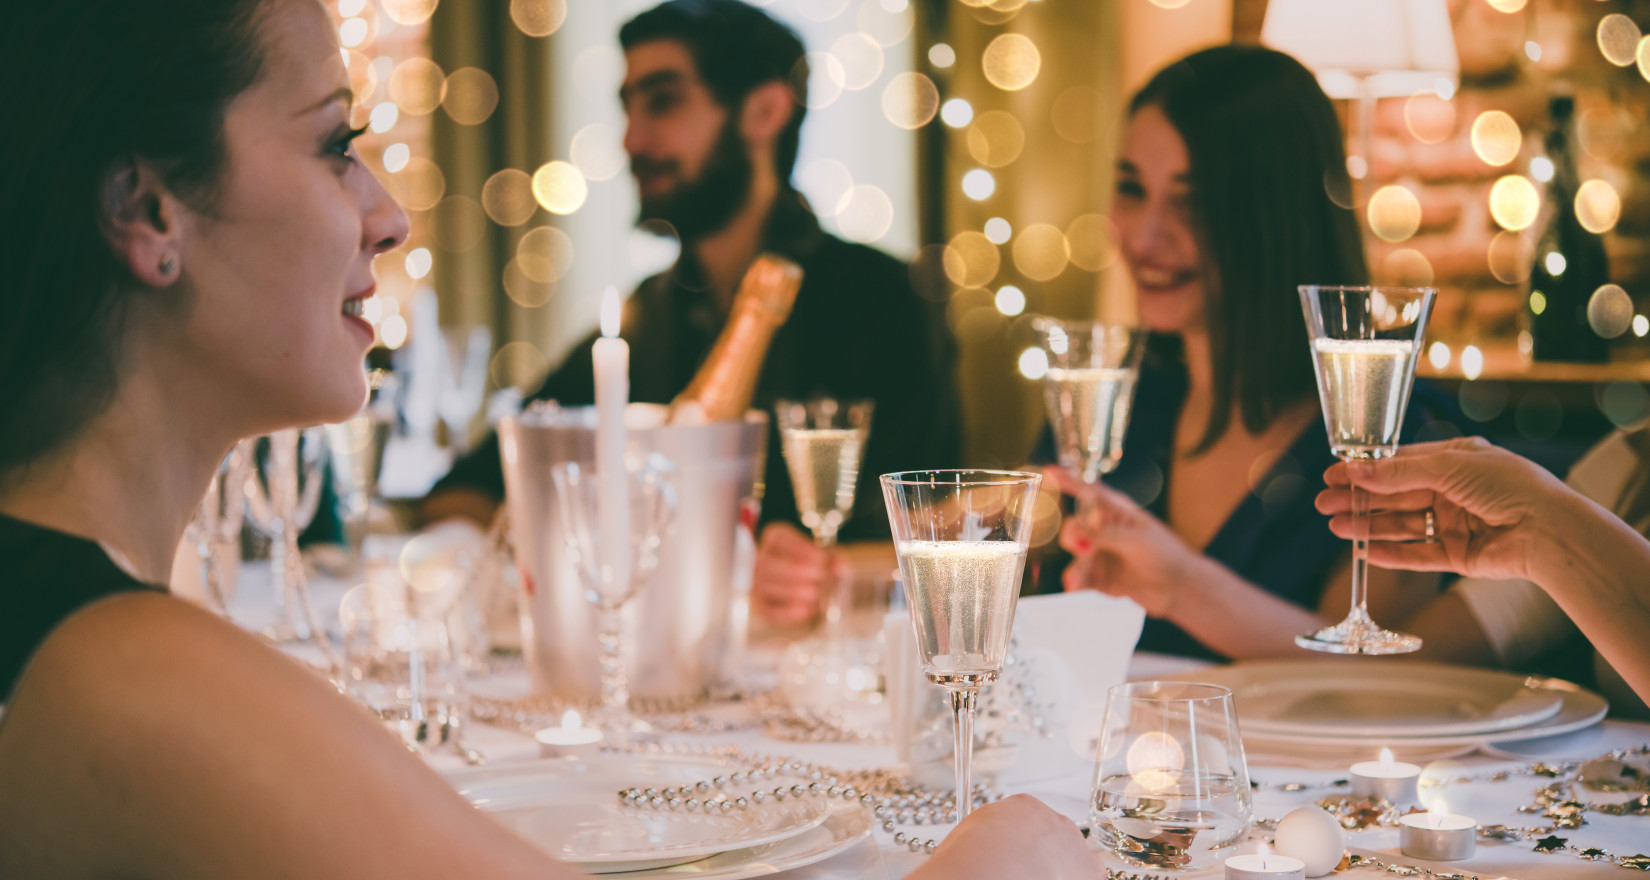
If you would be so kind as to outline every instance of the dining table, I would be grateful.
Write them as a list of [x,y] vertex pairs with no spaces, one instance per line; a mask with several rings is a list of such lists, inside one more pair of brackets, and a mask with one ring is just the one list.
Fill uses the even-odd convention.
[[[1612,814],[1596,808],[1599,803],[1623,803],[1643,792],[1583,793],[1577,796],[1590,805],[1569,819],[1577,825],[1544,835],[1480,836],[1474,856],[1460,861],[1423,861],[1400,853],[1398,828],[1388,824],[1346,832],[1347,852],[1362,863],[1341,867],[1332,877],[1408,876],[1440,880],[1626,877],[1631,869],[1650,870],[1650,809]],[[1574,731],[1527,741],[1487,741],[1440,751],[1428,771],[1440,768],[1450,812],[1473,817],[1481,827],[1536,828],[1555,824],[1537,808],[1537,790],[1572,772],[1579,763],[1614,753],[1650,753],[1650,723],[1609,717]],[[748,755],[777,756],[845,770],[899,767],[894,746],[871,725],[840,741],[804,741],[775,735],[757,716],[773,703],[749,700],[696,710],[698,716],[718,719],[709,729],[695,730],[693,724],[664,724],[656,751],[663,754],[725,754],[731,746]],[[1374,757],[1367,749],[1295,749],[1264,743],[1248,747],[1255,823],[1247,834],[1249,842],[1268,840],[1275,822],[1294,809],[1348,794],[1348,767]],[[812,864],[738,875],[807,880],[904,877],[922,864],[927,855],[899,843],[874,820],[863,823],[869,831]],[[1035,796],[1082,827],[1089,825],[1093,764],[1086,769],[1043,778],[984,778],[1000,794],[1026,793]],[[487,768],[531,767],[540,757],[538,742],[520,724],[471,720],[462,732],[472,763],[484,756]],[[274,619],[267,563],[243,563],[231,617],[255,631]],[[502,656],[472,678],[471,688],[493,703],[531,694],[527,673],[519,657]],[[1098,876],[1116,880],[1172,880],[1223,876],[1222,865],[1191,871],[1135,866],[1102,849],[1090,836]],[[1128,667],[1128,679],[1191,678],[1221,668],[1206,661],[1137,651]],[[348,581],[321,576],[310,585],[317,608],[334,608]],[[466,761],[457,750],[443,749],[424,756],[438,771],[463,776]],[[901,827],[924,838],[944,839],[950,825]],[[300,644],[290,652],[312,662],[320,659],[312,644]]]

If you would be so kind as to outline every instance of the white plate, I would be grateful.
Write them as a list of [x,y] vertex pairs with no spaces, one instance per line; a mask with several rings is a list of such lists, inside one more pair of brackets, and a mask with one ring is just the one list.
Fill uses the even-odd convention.
[[1528,727],[1557,716],[1564,698],[1556,691],[1533,686],[1526,676],[1432,663],[1380,660],[1254,661],[1182,676],[1231,688],[1244,732],[1268,737],[1375,738],[1476,736],[1482,739],[1499,732]]
[[727,772],[727,767],[704,759],[664,756],[603,756],[587,760],[555,760],[524,762],[452,771],[446,776],[466,798],[551,855],[591,873],[629,872],[682,864],[733,850],[741,850],[785,840],[822,824],[831,810],[824,798],[789,799],[725,813],[709,814],[627,808],[618,804],[617,791],[632,786],[668,787],[706,780]]
[[627,874],[623,880],[654,880],[658,878],[692,877],[701,880],[746,880],[792,870],[822,861],[843,852],[871,833],[872,819],[868,811],[859,805],[838,801],[822,824],[784,840],[755,847],[725,852],[689,863]]

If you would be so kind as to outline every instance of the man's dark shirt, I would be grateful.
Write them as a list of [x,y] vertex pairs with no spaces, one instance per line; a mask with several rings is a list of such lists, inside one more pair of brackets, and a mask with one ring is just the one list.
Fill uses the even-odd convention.
[[[795,260],[804,270],[804,281],[788,321],[776,333],[760,375],[753,406],[771,412],[775,400],[819,396],[875,400],[876,407],[856,493],[855,509],[838,536],[844,541],[888,539],[889,530],[877,477],[890,471],[956,466],[957,433],[951,373],[930,307],[913,290],[906,265],[883,253],[827,235],[796,193],[785,192],[776,204],[761,247]],[[621,335],[630,345],[631,401],[666,404],[684,390],[711,349],[726,319],[686,248],[674,269],[643,281],[629,302]],[[574,349],[531,397],[576,407],[593,403],[592,335]],[[466,486],[502,499],[504,492],[496,434],[459,462],[432,492]],[[777,429],[770,427],[763,520],[798,522],[792,485],[782,459]]]

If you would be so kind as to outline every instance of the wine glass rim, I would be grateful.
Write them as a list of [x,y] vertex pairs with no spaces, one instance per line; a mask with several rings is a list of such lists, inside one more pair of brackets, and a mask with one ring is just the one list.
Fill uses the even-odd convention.
[[[904,471],[880,475],[880,481],[887,485],[933,485],[939,483],[954,485],[985,486],[1002,485],[1019,485],[1043,479],[1041,474],[1031,472],[980,468],[952,468]],[[988,479],[954,480],[935,479],[943,475],[966,475],[984,475]]]
[[1433,286],[1371,285],[1311,284],[1301,284],[1296,288],[1303,293],[1315,291],[1381,292],[1387,294],[1401,294],[1422,295],[1429,293],[1436,295],[1438,288]]
[[[1200,702],[1229,699],[1232,695],[1231,689],[1222,685],[1205,682],[1170,680],[1144,680],[1127,682],[1113,686],[1110,690],[1112,696],[1142,702],[1179,703]],[[1158,696],[1145,691],[1149,688],[1163,688],[1172,687],[1186,691],[1200,689],[1207,692],[1201,696],[1182,695],[1178,696]]]

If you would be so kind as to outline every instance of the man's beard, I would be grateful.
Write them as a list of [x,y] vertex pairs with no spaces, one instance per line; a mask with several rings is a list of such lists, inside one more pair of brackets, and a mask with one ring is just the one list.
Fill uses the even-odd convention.
[[[720,230],[730,222],[749,197],[754,169],[738,131],[736,121],[730,118],[724,126],[697,179],[681,181],[671,192],[657,198],[642,198],[637,225],[661,222],[670,223],[681,242],[693,241]],[[669,161],[652,166],[647,170],[679,171],[679,163]],[[644,159],[632,159],[632,170],[652,164]]]

